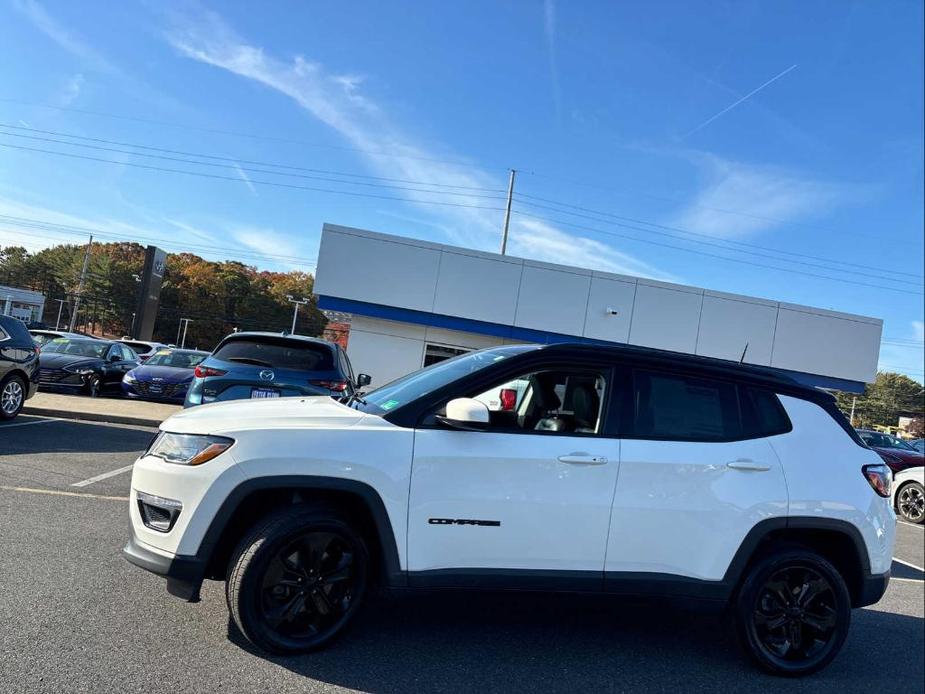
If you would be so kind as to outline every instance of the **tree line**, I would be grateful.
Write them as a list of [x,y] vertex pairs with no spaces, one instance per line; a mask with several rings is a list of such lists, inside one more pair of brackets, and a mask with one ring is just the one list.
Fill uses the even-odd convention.
[[[210,261],[190,253],[168,254],[153,339],[169,344],[176,342],[181,318],[191,319],[187,329],[186,346],[211,350],[223,336],[235,330],[287,331],[291,329],[293,306],[287,300],[287,294],[297,298],[312,297],[314,276],[302,271],[270,272],[235,261]],[[77,317],[77,328],[96,335],[117,336],[131,335],[146,247],[134,242],[93,243]],[[61,244],[32,253],[19,246],[0,247],[0,284],[39,291],[46,297],[43,324],[54,326],[58,311],[57,299],[63,299],[62,324],[68,326],[73,309],[86,245]],[[321,334],[328,321],[312,300],[300,307],[296,329],[297,334],[316,336]]]

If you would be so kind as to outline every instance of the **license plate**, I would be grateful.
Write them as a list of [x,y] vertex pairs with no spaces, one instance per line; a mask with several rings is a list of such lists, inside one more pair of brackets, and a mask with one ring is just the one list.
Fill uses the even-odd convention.
[[279,391],[269,389],[265,389],[253,388],[251,394],[251,398],[254,399],[271,398],[275,398],[280,397]]
[[158,394],[162,393],[163,389],[161,385],[152,385],[150,386],[149,387],[149,392]]

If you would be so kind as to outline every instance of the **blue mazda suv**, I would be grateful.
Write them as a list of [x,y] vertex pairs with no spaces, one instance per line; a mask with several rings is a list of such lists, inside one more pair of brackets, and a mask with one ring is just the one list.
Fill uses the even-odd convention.
[[351,396],[359,388],[369,383],[369,377],[362,373],[356,379],[346,352],[337,344],[322,340],[298,335],[263,332],[239,332],[225,336],[210,356],[196,366],[193,380],[187,392],[184,407],[238,399],[254,399],[312,395],[327,395],[339,398]]

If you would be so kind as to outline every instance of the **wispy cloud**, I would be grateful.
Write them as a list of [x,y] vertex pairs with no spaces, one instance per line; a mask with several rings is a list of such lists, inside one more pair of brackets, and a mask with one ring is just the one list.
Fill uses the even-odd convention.
[[46,10],[44,6],[35,0],[14,0],[13,6],[39,30],[60,47],[83,61],[97,70],[113,74],[121,74],[121,70],[75,32],[68,29],[60,23]]
[[676,279],[658,270],[651,265],[593,239],[571,236],[542,221],[529,219],[521,219],[516,221],[510,241],[511,254],[550,262],[600,270],[613,273],[639,276],[668,281],[676,281]]
[[704,128],[772,84],[796,68],[796,63],[768,80],[735,101],[695,127],[686,133],[682,138],[686,138]]
[[233,165],[236,171],[241,179],[256,198],[257,195],[257,191],[254,185],[244,170],[240,166],[237,162],[234,162]]
[[[764,167],[735,162],[710,155],[699,154],[694,159],[706,172],[707,183],[672,221],[674,225],[688,230],[724,238],[740,237],[803,218],[823,213],[845,199],[850,192],[859,193],[859,187],[816,180],[793,172],[773,167]],[[726,210],[735,210],[734,215]]]
[[[166,35],[167,40],[181,55],[254,81],[289,97],[310,115],[331,128],[355,148],[368,167],[379,175],[454,186],[459,190],[475,188],[503,188],[504,178],[491,176],[474,167],[450,163],[454,157],[427,148],[394,123],[382,106],[362,91],[365,79],[355,74],[338,74],[300,55],[286,61],[244,40],[215,13],[173,15],[173,28]],[[442,229],[447,240],[454,243],[493,250],[497,248],[502,215],[500,208],[503,201],[466,194],[452,197],[453,202],[462,205],[439,211],[425,202],[435,200],[434,193],[401,190],[401,194],[410,204],[417,204],[421,215],[434,220],[431,224]],[[605,266],[616,271],[631,272],[634,267],[644,274],[655,272],[644,263],[612,251],[604,243],[569,235],[548,226],[539,232],[536,225],[518,219],[511,223],[512,246],[525,255],[581,265]],[[554,41],[554,11],[547,9],[547,36]],[[551,250],[557,241],[563,241],[555,251]],[[597,252],[583,252],[591,247]]]
[[307,267],[305,262],[296,260],[300,255],[297,247],[292,243],[292,239],[281,233],[269,228],[246,227],[233,230],[232,235],[237,243],[258,253],[272,253],[276,256],[291,256],[292,260],[281,258],[274,258],[272,263],[263,263],[262,265],[274,265],[281,269],[297,269],[303,271],[309,270],[314,271],[313,267]]
[[[903,373],[915,380],[922,383],[925,378],[925,338],[925,322],[918,320],[912,320],[909,326],[909,330],[903,335],[889,334],[896,341],[883,343],[880,352],[878,369],[887,371]],[[910,344],[900,344],[906,341]]]
[[67,80],[60,94],[59,101],[62,106],[67,106],[72,104],[79,98],[85,79],[82,73],[76,73]]
[[552,92],[557,118],[561,118],[561,95],[558,66],[556,38],[556,7],[555,0],[544,0],[544,31]]

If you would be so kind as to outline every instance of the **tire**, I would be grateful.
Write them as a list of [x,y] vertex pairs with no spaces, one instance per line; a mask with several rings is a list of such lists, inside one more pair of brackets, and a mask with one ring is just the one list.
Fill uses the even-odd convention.
[[851,615],[851,600],[844,579],[829,561],[809,549],[797,547],[782,547],[772,554],[765,556],[750,567],[737,595],[734,607],[736,630],[740,645],[758,666],[771,674],[793,677],[807,675],[822,669],[838,654],[848,633]]
[[91,397],[100,397],[102,390],[102,382],[100,376],[94,375],[89,378],[86,388],[87,394]]
[[306,505],[293,507],[265,517],[241,540],[230,559],[226,584],[226,598],[232,618],[245,637],[256,646],[268,652],[282,654],[304,653],[319,648],[341,633],[359,609],[366,590],[369,560],[365,542],[345,518],[333,508]]
[[26,399],[27,388],[25,383],[22,378],[16,375],[12,375],[0,382],[0,419],[5,420],[13,419],[19,414],[23,407]]
[[896,510],[902,519],[910,523],[921,524],[925,521],[925,489],[922,484],[915,482],[910,482],[903,485],[896,493]]

